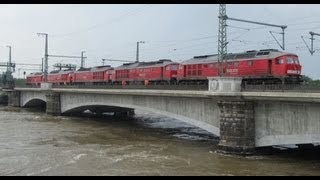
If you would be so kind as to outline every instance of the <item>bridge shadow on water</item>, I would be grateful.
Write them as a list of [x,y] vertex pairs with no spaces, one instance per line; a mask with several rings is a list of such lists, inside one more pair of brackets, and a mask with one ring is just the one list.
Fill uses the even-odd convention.
[[213,145],[217,145],[219,141],[218,137],[206,131],[194,126],[175,119],[169,118],[165,116],[154,115],[146,112],[139,112],[132,116],[117,116],[113,113],[96,113],[88,111],[79,113],[65,114],[65,116],[70,116],[88,120],[104,124],[111,124],[117,126],[132,128],[143,130],[152,133],[149,135],[153,134],[159,134],[159,133],[168,135],[178,139],[187,140],[201,141],[208,142],[212,143]]
[[314,161],[312,160],[319,161],[320,159],[320,145],[316,144],[301,144],[299,145],[283,145],[268,147],[261,147],[256,149],[257,151],[257,155],[261,155],[274,156],[283,158],[288,159],[293,159],[299,161]]
[[[102,123],[106,123],[115,125],[120,126],[126,126],[129,128],[143,129],[152,135],[161,133],[182,140],[204,142],[208,142],[212,147],[214,152],[215,151],[219,142],[219,137],[216,136],[206,131],[192,125],[164,116],[151,114],[147,112],[137,112],[137,114],[132,117],[115,117],[112,113],[98,114],[88,112],[86,113],[78,114],[77,117],[84,118],[88,118],[92,121]],[[265,147],[256,148],[256,155],[267,156],[274,156],[282,158],[294,159],[299,160],[320,160],[320,145],[305,144],[303,145],[284,145]]]

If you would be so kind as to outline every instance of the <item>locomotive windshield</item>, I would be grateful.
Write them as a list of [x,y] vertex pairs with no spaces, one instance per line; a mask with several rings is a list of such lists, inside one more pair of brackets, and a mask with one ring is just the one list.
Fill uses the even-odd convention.
[[295,64],[299,64],[299,60],[298,57],[296,57],[294,58]]
[[287,64],[294,64],[294,61],[292,57],[287,57]]
[[177,70],[177,65],[172,65],[171,68],[171,70]]

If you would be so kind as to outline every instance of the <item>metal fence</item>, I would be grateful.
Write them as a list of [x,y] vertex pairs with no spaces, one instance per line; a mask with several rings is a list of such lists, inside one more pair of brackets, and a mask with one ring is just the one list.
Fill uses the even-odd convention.
[[87,89],[141,89],[160,90],[188,90],[207,91],[208,89],[208,85],[146,85],[148,86],[142,85],[96,85],[92,86],[78,85],[54,85],[51,87],[56,88],[77,88],[82,89],[80,88]]
[[307,84],[270,84],[266,85],[262,84],[258,85],[253,85],[243,84],[241,89],[242,91],[246,91],[271,92],[311,92],[320,92],[320,87],[319,85]]
[[[70,88],[81,89],[139,89],[162,90],[183,90],[204,91],[208,91],[208,85],[203,84],[201,85],[146,85],[148,86],[142,85],[96,85],[92,86],[84,85],[54,85],[51,87],[56,88],[67,88],[72,89]],[[271,84],[265,85],[261,84],[257,85],[247,84],[243,84],[241,88],[241,91],[246,92],[299,92],[303,93],[306,92],[313,93],[311,92],[320,93],[320,87],[319,85],[307,84],[300,85],[296,84]],[[25,84],[20,84],[15,87],[19,87],[40,88],[40,86],[28,86]]]

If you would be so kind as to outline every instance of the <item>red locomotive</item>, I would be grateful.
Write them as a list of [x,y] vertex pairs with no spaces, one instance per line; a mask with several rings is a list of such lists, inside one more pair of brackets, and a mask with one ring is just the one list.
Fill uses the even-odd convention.
[[151,84],[158,84],[163,83],[168,84],[176,82],[177,69],[179,64],[171,61],[172,60],[163,59],[163,60],[148,62],[142,62],[128,63],[124,64],[121,66],[114,69],[114,72],[112,76],[113,84],[146,84],[144,85]]
[[113,71],[113,68],[110,66],[99,66],[97,67],[84,69],[73,72],[75,73],[70,74],[71,78],[69,82],[71,84],[83,84],[81,85],[91,84],[95,85],[102,84],[111,84],[112,82],[111,76]]
[[[141,62],[127,63],[115,68],[108,66],[103,66],[75,71],[71,70],[63,71],[54,71],[48,75],[48,82],[61,85],[86,84],[96,85],[97,84],[120,84],[124,85],[137,84],[191,84],[208,83],[207,78],[218,76],[218,64],[217,55],[206,55],[204,56],[198,56],[180,63],[173,62],[170,60],[163,60],[148,62]],[[297,83],[301,82],[301,66],[297,55],[272,49],[268,49],[257,51],[249,51],[242,53],[228,54],[221,64],[225,76],[236,77],[242,77],[244,83]],[[44,80],[42,74],[32,74],[27,77],[27,85],[38,85]]]
[[48,76],[48,82],[53,84],[60,85],[66,85],[70,84],[71,79],[73,72],[72,70],[58,70],[56,71],[52,71]]
[[40,86],[40,85],[42,81],[43,83],[44,79],[43,73],[39,72],[40,73],[31,73],[31,74],[27,76],[26,80],[26,84],[32,86]]
[[[226,57],[227,63],[223,62],[221,64],[225,76],[234,77],[242,77],[244,83],[283,83],[294,82],[298,83],[301,82],[301,66],[297,55],[272,49],[266,49],[268,50],[252,51],[248,51],[243,53],[229,54]],[[207,55],[205,56],[196,56],[189,60],[180,63],[178,70],[177,79],[179,83],[192,83],[207,82],[207,77],[211,77],[218,76],[218,55]]]

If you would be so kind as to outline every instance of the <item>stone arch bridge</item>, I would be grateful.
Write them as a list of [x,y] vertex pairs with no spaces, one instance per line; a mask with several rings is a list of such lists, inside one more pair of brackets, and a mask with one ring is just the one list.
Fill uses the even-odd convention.
[[131,113],[135,109],[143,110],[168,116],[191,124],[201,128],[220,137],[219,147],[221,151],[230,152],[234,152],[243,154],[250,153],[257,147],[291,144],[297,144],[320,143],[320,93],[294,93],[272,92],[223,92],[201,91],[154,90],[96,89],[51,89],[47,90],[38,88],[18,88],[7,92],[9,95],[9,106],[26,107],[46,104],[46,112],[50,114],[58,115],[62,114],[75,113],[88,109],[99,112]]

